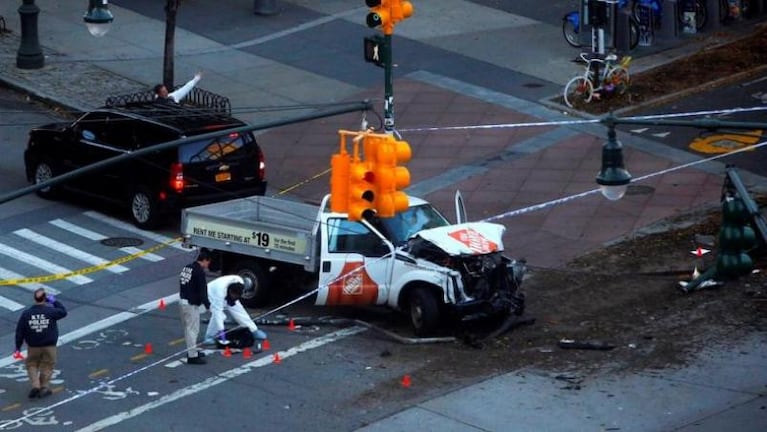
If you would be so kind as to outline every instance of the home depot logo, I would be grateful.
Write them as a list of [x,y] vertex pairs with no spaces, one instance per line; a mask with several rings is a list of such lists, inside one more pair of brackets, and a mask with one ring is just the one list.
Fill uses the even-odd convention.
[[343,295],[361,295],[363,288],[363,279],[362,275],[360,271],[356,271],[354,274],[349,276],[344,279],[343,291]]
[[484,237],[482,234],[475,230],[470,228],[460,230],[449,233],[449,236],[462,243],[468,247],[473,252],[479,254],[485,254],[498,250],[498,245]]
[[346,262],[337,279],[329,284],[327,298],[324,304],[331,305],[360,305],[365,304],[369,305],[376,304],[379,292],[378,286],[375,282],[369,275],[366,270],[363,262]]

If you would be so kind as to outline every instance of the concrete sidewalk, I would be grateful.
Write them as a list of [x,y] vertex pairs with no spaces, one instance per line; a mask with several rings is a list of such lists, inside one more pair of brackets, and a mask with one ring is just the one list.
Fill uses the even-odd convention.
[[[526,258],[535,267],[562,267],[571,259],[628,236],[637,235],[665,218],[718,205],[724,164],[711,162],[653,177],[618,202],[605,201],[594,188],[606,130],[598,124],[569,124],[574,118],[538,101],[559,91],[573,70],[574,51],[563,43],[559,27],[460,0],[423,0],[416,5],[418,15],[399,26],[397,42],[403,53],[403,62],[395,69],[396,125],[413,149],[411,194],[425,197],[443,210],[453,209],[453,191],[462,190],[472,219],[495,217],[508,228],[504,239],[511,255]],[[420,404],[363,430],[582,430],[721,430],[720,424],[740,425],[730,418],[749,420],[739,430],[765,430],[767,426],[764,409],[765,357],[763,334],[728,353],[715,350],[701,358],[696,368],[618,377],[589,377],[577,394],[562,389],[562,383],[550,375],[528,370],[512,372]],[[363,27],[365,9],[360,2],[337,0],[282,2],[282,13],[271,18],[252,17],[249,1],[233,0],[226,9],[228,28],[202,27],[206,34],[176,29],[176,79],[181,83],[199,69],[205,72],[201,87],[230,98],[236,116],[252,123],[285,117],[320,104],[383,97],[383,71],[363,63],[360,36],[372,33]],[[47,66],[39,70],[18,70],[14,63],[19,44],[17,4],[3,1],[0,9],[13,33],[0,36],[0,81],[69,109],[83,111],[102,105],[106,96],[148,89],[161,78],[164,22],[135,10],[110,4],[116,19],[111,32],[101,39],[92,38],[82,25],[82,0],[39,0],[41,38]],[[291,189],[293,198],[316,200],[327,192],[327,177],[322,174],[338,144],[337,129],[359,128],[362,118],[357,114],[277,128],[260,134],[259,141],[266,155],[271,194]],[[621,134],[628,169],[637,177],[695,161],[700,157],[638,136]],[[649,67],[699,47],[694,39],[685,45],[636,57],[635,66]],[[751,190],[767,190],[767,180],[742,172]],[[591,191],[583,198],[530,211],[521,210]],[[531,122],[551,122],[539,127],[487,127]],[[204,2],[181,7],[211,7]],[[500,47],[497,40],[517,41]],[[324,43],[310,44],[317,36]],[[371,127],[377,120],[369,113]],[[247,26],[256,19],[260,26]]]

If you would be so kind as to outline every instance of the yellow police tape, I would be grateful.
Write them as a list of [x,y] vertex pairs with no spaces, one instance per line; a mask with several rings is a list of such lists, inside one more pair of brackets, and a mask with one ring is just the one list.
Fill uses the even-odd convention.
[[762,134],[762,130],[756,130],[736,134],[734,133],[726,134],[718,133],[696,138],[690,143],[689,147],[693,150],[703,153],[710,154],[715,154],[726,153],[757,144],[761,138]]
[[73,276],[88,274],[103,270],[108,267],[124,263],[159,250],[181,240],[181,237],[178,237],[152,247],[140,252],[97,265],[80,269],[75,271],[65,273],[17,279],[0,280],[0,286],[17,285],[31,283],[40,283],[69,278]]

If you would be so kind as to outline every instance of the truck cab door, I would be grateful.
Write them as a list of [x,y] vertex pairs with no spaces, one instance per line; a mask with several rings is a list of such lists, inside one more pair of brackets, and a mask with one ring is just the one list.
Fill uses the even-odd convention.
[[455,194],[455,202],[456,220],[456,224],[460,224],[468,222],[468,218],[465,207],[465,203],[459,190],[457,190]]
[[373,305],[386,303],[390,286],[392,267],[394,258],[392,245],[383,239],[379,233],[366,223],[350,221],[343,217],[326,215],[322,228],[323,232],[322,238],[318,296],[316,301],[316,305]]

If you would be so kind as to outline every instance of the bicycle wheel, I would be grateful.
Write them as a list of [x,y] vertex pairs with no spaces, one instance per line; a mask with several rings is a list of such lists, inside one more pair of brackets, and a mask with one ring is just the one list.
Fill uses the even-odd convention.
[[570,12],[563,17],[562,24],[562,30],[564,38],[569,45],[576,48],[581,48],[578,31],[579,30],[575,23],[571,18],[571,14],[575,14],[577,12]]
[[564,92],[564,101],[568,107],[580,106],[591,101],[593,94],[593,86],[590,80],[582,76],[578,76],[573,78],[566,84]]
[[605,78],[605,85],[609,85],[613,86],[613,92],[620,95],[624,94],[627,90],[629,86],[630,77],[627,69],[622,66],[615,66],[607,75]]
[[[696,30],[702,30],[705,25],[707,21],[707,8],[704,0],[694,0],[695,16],[695,24]],[[681,25],[685,24],[684,8],[680,7],[678,10],[678,20]]]

